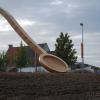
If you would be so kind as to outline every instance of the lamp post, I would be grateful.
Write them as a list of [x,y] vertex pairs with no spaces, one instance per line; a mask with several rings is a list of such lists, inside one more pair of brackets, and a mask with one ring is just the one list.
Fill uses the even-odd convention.
[[83,23],[80,23],[80,25],[82,28],[82,35],[81,48],[81,53],[82,63],[84,67],[84,45],[83,32]]

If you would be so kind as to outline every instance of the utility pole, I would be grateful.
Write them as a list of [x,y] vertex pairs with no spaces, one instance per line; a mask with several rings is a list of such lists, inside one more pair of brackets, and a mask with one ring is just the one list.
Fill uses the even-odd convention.
[[37,72],[37,55],[35,51],[35,72]]

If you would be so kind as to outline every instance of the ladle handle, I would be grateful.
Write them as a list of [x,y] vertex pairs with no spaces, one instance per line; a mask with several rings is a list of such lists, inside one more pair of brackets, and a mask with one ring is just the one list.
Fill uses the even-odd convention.
[[34,51],[39,55],[47,53],[46,52],[46,51],[42,49],[39,45],[35,43],[36,42],[32,40],[32,39],[24,30],[18,23],[12,15],[6,11],[4,9],[0,8],[0,14],[2,14],[2,15],[8,22],[12,27],[20,36],[32,49]]

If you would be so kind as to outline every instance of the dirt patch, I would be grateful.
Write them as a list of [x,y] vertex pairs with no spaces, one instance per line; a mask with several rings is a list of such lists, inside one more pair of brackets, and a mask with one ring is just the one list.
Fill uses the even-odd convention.
[[96,74],[90,74],[92,73],[86,74],[80,73],[66,73],[62,74],[56,73],[55,74],[49,73],[40,74],[40,73],[4,73],[0,73],[0,100],[100,100],[100,75]]

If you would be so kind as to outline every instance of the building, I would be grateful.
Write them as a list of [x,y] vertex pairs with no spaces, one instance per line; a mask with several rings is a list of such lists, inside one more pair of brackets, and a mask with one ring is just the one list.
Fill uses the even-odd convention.
[[92,66],[91,68],[93,69],[95,73],[100,74],[100,67],[98,67]]
[[87,73],[95,73],[100,74],[100,67],[92,66],[94,65],[84,64],[84,66],[83,68],[83,64],[78,62],[74,65],[72,66],[71,67],[71,71],[74,72]]
[[[15,55],[20,47],[13,47],[13,45],[9,45],[9,47],[7,51],[8,62],[6,63],[8,63],[8,67],[15,67],[16,66],[14,62],[14,59]],[[25,46],[27,57],[31,59],[32,62],[30,66],[35,66],[36,64],[39,65],[38,57],[36,53],[34,52],[33,51],[29,46]],[[42,48],[47,52],[50,53],[50,50],[47,44],[48,43],[43,43],[41,44],[37,44]]]

